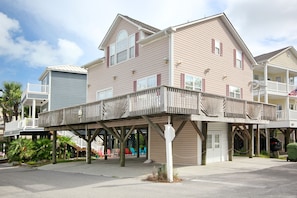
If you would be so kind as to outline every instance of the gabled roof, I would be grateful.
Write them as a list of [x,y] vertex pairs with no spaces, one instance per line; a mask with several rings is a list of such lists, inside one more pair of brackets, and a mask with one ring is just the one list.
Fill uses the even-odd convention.
[[262,62],[269,61],[275,57],[288,50],[292,48],[292,46],[288,46],[288,47],[283,48],[275,51],[260,55],[255,57],[255,59],[258,63]]
[[87,74],[87,70],[83,68],[78,66],[68,65],[57,65],[55,66],[50,66],[46,67],[45,71],[42,74],[39,79],[40,80],[42,80],[49,71],[55,71],[69,73],[83,74]]
[[148,33],[150,33],[152,34],[157,32],[160,31],[159,29],[144,23],[130,17],[120,14],[118,14],[110,27],[104,38],[98,48],[101,49],[103,49],[106,44],[106,43],[109,39],[111,35],[111,34],[116,27],[117,25],[122,19],[125,20],[130,23],[134,25],[140,30],[142,30]]
[[222,13],[218,14],[200,19],[193,21],[174,26],[167,28],[157,33],[145,38],[139,42],[142,44],[148,43],[154,40],[167,34],[168,33],[177,31],[179,29],[184,28],[189,26],[194,25],[207,21],[212,20],[218,18],[220,18],[226,26],[230,33],[236,41],[240,47],[252,64],[257,64],[253,56],[248,48],[238,33],[225,14],[226,13]]

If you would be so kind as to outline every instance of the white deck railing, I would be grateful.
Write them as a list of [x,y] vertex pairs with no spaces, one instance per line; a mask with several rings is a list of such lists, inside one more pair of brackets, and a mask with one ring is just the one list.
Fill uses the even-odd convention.
[[39,128],[38,123],[38,118],[23,118],[25,119],[14,121],[12,121],[5,124],[5,132],[20,130],[24,130],[30,129]]
[[69,124],[90,123],[105,120],[109,120],[146,115],[167,114],[200,115],[204,115],[212,117],[215,116],[219,118],[240,118],[258,120],[276,120],[276,106],[274,105],[238,99],[200,92],[176,88],[166,86],[162,86],[125,95],[72,107],[57,110],[53,111],[45,112],[39,114],[39,125],[45,127],[69,125]]

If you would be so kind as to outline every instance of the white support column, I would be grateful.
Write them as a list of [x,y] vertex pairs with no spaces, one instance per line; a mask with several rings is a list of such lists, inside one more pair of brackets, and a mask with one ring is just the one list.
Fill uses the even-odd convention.
[[24,106],[25,105],[21,104],[21,118],[23,121],[24,117]]
[[167,178],[169,182],[173,182],[173,164],[172,147],[172,142],[175,136],[175,131],[171,124],[170,123],[170,115],[168,118],[168,123],[169,124],[165,125],[165,130],[164,132],[166,144],[166,162]]
[[[286,113],[285,116],[287,121],[288,120],[290,119],[290,107],[289,109],[290,105],[290,99],[289,95],[287,95],[286,98],[286,103],[284,109]],[[286,73],[286,90],[288,94],[290,91],[291,91],[290,88],[289,72],[289,70],[287,70]]]
[[32,127],[35,127],[35,123],[36,113],[36,101],[37,100],[33,99],[32,112],[32,117],[31,115],[32,121]]
[[267,63],[265,63],[264,66],[264,84],[265,82],[264,86],[265,84],[264,91],[265,89],[264,94],[264,103],[266,103],[267,105],[268,101],[268,95],[267,91],[268,87],[267,88],[268,81],[267,83],[268,79],[268,72]]

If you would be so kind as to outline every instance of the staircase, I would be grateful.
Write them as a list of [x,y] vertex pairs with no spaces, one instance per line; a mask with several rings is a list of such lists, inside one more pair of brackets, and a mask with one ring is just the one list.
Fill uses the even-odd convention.
[[[70,131],[57,131],[57,135],[62,136],[70,137],[72,142],[76,145],[72,146],[76,149],[77,153],[77,158],[79,152],[86,151],[87,149],[87,142],[83,139],[76,135]],[[96,155],[101,152],[104,151],[104,146],[102,146],[102,140],[98,137],[97,136],[91,144],[91,152]]]

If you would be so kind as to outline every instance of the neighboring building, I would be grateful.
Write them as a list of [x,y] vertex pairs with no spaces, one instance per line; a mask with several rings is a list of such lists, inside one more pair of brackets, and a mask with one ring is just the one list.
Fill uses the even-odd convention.
[[[5,129],[4,136],[37,135],[47,135],[49,132],[42,127],[38,127],[38,113],[48,111],[70,106],[82,104],[86,102],[87,71],[83,68],[77,66],[67,65],[62,65],[58,66],[48,66],[39,78],[40,84],[28,84],[21,97],[21,119],[7,123]],[[28,115],[25,117],[25,108],[28,108]]]
[[160,30],[124,15],[118,14],[98,48],[105,52],[105,57],[96,60],[84,65],[88,72],[88,103],[78,109],[74,107],[40,114],[40,125],[50,130],[57,130],[57,121],[52,115],[61,114],[63,122],[58,125],[62,129],[73,125],[78,129],[104,129],[122,141],[126,139],[120,134],[132,133],[133,128],[139,131],[146,131],[148,135],[148,159],[163,163],[167,160],[165,156],[164,127],[167,123],[172,123],[177,135],[173,142],[173,163],[178,164],[193,164],[193,165],[232,160],[233,150],[233,135],[239,131],[249,134],[249,151],[252,158],[253,140],[253,125],[268,123],[270,119],[275,119],[275,107],[267,104],[253,102],[253,93],[250,85],[253,80],[253,69],[256,62],[249,50],[224,13]]
[[258,64],[254,69],[254,81],[253,85],[254,93],[254,100],[277,105],[277,120],[271,122],[267,125],[261,127],[262,129],[266,129],[267,136],[276,136],[275,132],[282,132],[285,137],[282,141],[284,149],[286,149],[286,145],[291,141],[296,142],[297,116],[297,89],[296,91],[297,84],[296,80],[297,74],[297,53],[294,47],[291,46],[254,57]]

